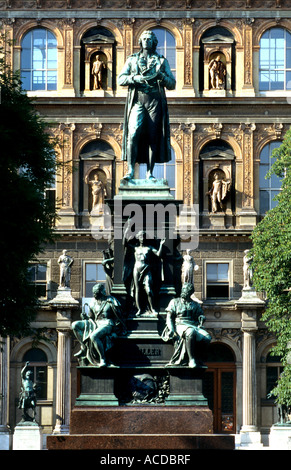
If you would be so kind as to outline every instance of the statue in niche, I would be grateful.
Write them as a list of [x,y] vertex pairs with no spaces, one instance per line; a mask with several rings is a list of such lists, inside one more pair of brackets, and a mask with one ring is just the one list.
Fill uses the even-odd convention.
[[92,66],[93,84],[93,90],[98,90],[103,88],[103,82],[104,72],[106,68],[106,64],[101,59],[99,54],[98,54],[95,59]]
[[176,82],[167,60],[156,52],[158,41],[153,31],[144,31],[139,39],[140,51],[128,58],[118,78],[118,85],[123,86],[128,86],[128,93],[125,111],[123,138],[122,159],[128,162],[128,172],[124,179],[129,180],[133,179],[135,163],[147,163],[146,179],[154,180],[153,171],[155,163],[164,163],[171,160],[170,131],[167,103],[164,89],[174,90]]
[[209,68],[211,89],[215,89],[220,90],[225,89],[226,68],[224,64],[221,60],[221,56],[219,54],[218,56],[210,61],[208,68]]
[[128,235],[129,227],[128,225],[124,233],[124,245],[126,252],[125,254],[123,279],[128,292],[134,299],[137,310],[135,315],[139,316],[147,311],[145,310],[149,307],[149,313],[156,316],[158,315],[154,305],[154,300],[158,294],[161,281],[161,265],[160,261],[162,253],[162,248],[165,240],[161,240],[158,249],[147,244],[146,239],[146,232],[142,231],[138,232],[132,241]]
[[68,288],[70,288],[71,270],[71,268],[74,262],[74,259],[68,255],[67,254],[67,250],[64,249],[61,256],[58,258],[58,262],[60,266],[60,282],[59,287]]
[[206,194],[210,196],[211,206],[211,211],[214,213],[218,212],[218,209],[224,211],[224,208],[223,203],[225,200],[230,190],[231,183],[230,180],[225,180],[221,177],[219,172],[215,172],[214,177],[213,183],[211,188]]
[[92,197],[92,211],[96,212],[101,211],[102,207],[104,204],[104,200],[107,195],[106,186],[100,177],[100,172],[96,172],[93,177],[93,180],[87,180],[90,185],[91,185]]
[[93,286],[93,294],[94,298],[89,307],[89,315],[83,310],[81,314],[81,320],[72,323],[72,328],[73,332],[80,344],[81,348],[79,352],[75,355],[84,366],[87,362],[93,366],[104,367],[108,366],[107,356],[107,352],[112,348],[114,339],[118,333],[123,334],[125,330],[125,326],[121,317],[121,307],[119,301],[112,296],[106,295],[104,285],[100,283]]
[[[35,422],[36,410],[36,396],[37,386],[32,380],[33,372],[28,369],[30,363],[27,361],[21,372],[22,382],[22,386],[20,394],[18,408],[23,410],[22,421],[25,422]],[[31,417],[28,411],[30,408],[32,411],[32,415]]]
[[174,340],[174,353],[168,365],[187,365],[191,368],[199,368],[204,367],[202,359],[211,340],[211,336],[202,326],[205,320],[202,308],[199,304],[190,298],[194,293],[194,286],[186,282],[182,287],[180,298],[175,298],[171,300],[166,310],[167,314],[166,327],[162,334],[162,339],[165,341]]
[[187,283],[194,284],[194,271],[198,271],[199,267],[195,262],[194,259],[190,254],[191,249],[186,249],[186,253],[183,257],[182,272],[182,284]]
[[250,250],[245,250],[244,252],[243,265],[243,271],[244,283],[243,288],[245,289],[251,288],[253,285],[253,270],[251,265],[253,257],[251,256],[250,255]]

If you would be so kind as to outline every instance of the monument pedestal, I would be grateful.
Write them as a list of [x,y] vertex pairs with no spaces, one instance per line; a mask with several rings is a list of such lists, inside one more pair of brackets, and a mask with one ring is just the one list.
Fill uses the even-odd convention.
[[15,428],[13,438],[13,450],[42,450],[43,446],[43,442],[42,429],[37,423],[25,422],[20,422]]
[[[186,366],[168,366],[174,351],[173,341],[164,342],[162,334],[166,325],[166,309],[172,299],[180,295],[181,287],[181,276],[179,272],[177,242],[175,237],[178,201],[173,198],[169,187],[164,180],[147,181],[143,180],[122,181],[120,185],[119,194],[112,200],[107,202],[114,216],[114,279],[111,295],[115,296],[122,304],[127,333],[113,339],[114,345],[106,354],[107,368],[90,367],[85,358],[78,370],[78,396],[70,417],[70,435],[47,436],[47,449],[197,449],[204,448],[234,449],[234,437],[227,435],[213,435],[213,420],[212,413],[202,392],[203,368],[190,368]],[[157,315],[148,307],[146,297],[142,301],[142,315],[136,316],[137,309],[131,291],[131,277],[123,275],[131,270],[134,260],[132,248],[123,237],[125,224],[134,222],[135,234],[131,233],[132,237],[140,230],[145,231],[149,237],[149,246],[154,248],[157,253],[162,246],[162,263],[155,265],[149,261],[153,278],[158,280],[153,285],[153,302]],[[160,244],[161,239],[165,240],[164,244]]]

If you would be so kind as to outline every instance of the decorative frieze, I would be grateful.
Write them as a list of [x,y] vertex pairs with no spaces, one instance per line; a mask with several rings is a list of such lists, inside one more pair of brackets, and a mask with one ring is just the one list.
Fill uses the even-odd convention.
[[63,161],[64,165],[63,174],[62,202],[62,208],[72,208],[72,173],[71,169],[72,163],[73,141],[73,133],[75,129],[75,124],[60,124],[59,128],[61,133],[62,146],[63,154]]
[[119,9],[130,10],[187,10],[195,9],[199,11],[215,9],[213,11],[230,10],[235,10],[239,11],[247,9],[252,10],[261,10],[265,11],[271,9],[277,11],[283,8],[289,10],[291,7],[281,0],[266,0],[264,3],[259,0],[244,0],[237,2],[230,0],[195,0],[195,2],[192,0],[146,0],[142,2],[138,0],[62,0],[57,1],[53,0],[30,0],[24,2],[23,0],[2,0],[0,3],[0,9],[17,9],[21,10],[36,9],[50,9],[54,10],[67,9],[72,9],[84,10],[88,9],[109,10],[115,10]]
[[195,20],[193,18],[189,19],[188,18],[184,20],[184,87],[192,87],[193,83],[193,64],[192,60],[193,56],[193,25]]

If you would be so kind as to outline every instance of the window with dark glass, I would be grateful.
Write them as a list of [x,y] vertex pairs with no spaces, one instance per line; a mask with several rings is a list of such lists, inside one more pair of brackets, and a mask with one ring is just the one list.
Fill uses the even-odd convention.
[[25,353],[23,357],[23,367],[28,360],[29,362],[28,370],[32,371],[33,375],[32,380],[37,386],[36,395],[38,400],[47,400],[47,357],[44,351],[39,348],[32,348]]
[[158,45],[156,49],[157,53],[163,56],[168,60],[170,68],[175,78],[176,76],[176,42],[174,36],[167,30],[163,28],[153,28],[152,30],[156,36],[158,41]]
[[85,281],[84,296],[87,298],[93,297],[92,291],[93,287],[96,283],[103,283],[105,287],[106,281],[106,276],[102,263],[86,262],[85,267]]
[[259,82],[259,87],[260,91],[291,90],[291,36],[290,32],[282,28],[273,28],[266,31],[262,36],[260,42],[260,59]]
[[280,193],[281,187],[281,180],[278,176],[274,175],[267,179],[265,178],[273,163],[272,158],[272,154],[273,150],[281,145],[281,141],[276,141],[268,144],[263,148],[260,154],[259,186],[260,188],[260,213],[265,214],[269,210],[273,208],[277,205],[277,201],[273,200],[276,195]]
[[45,264],[35,263],[30,265],[28,269],[28,279],[30,283],[34,285],[36,294],[39,297],[46,297],[47,293],[47,265]]
[[30,91],[49,91],[57,89],[57,40],[53,33],[44,28],[35,28],[28,32],[24,37],[21,44],[21,78],[24,90]]
[[207,299],[216,298],[229,298],[229,263],[206,263],[206,295]]

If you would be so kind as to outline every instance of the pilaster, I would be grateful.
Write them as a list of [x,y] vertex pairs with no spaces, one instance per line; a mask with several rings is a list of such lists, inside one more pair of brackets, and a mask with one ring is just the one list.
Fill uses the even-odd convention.
[[193,88],[193,30],[194,18],[186,18],[183,23],[184,27],[184,77],[183,90],[191,90],[191,96],[195,95],[195,92]]
[[253,79],[253,32],[252,25],[253,19],[248,18],[245,23],[243,32],[244,42],[244,82],[241,94],[244,96],[255,96],[255,93]]
[[253,148],[253,134],[257,126],[253,123],[245,123],[240,125],[240,129],[242,132],[243,166],[243,187],[242,208],[238,216],[239,225],[250,228],[255,227],[257,219],[257,214],[254,207],[254,181]]
[[69,19],[70,18],[62,20],[64,21],[64,40],[65,44],[64,53],[64,84],[62,92],[62,96],[74,96],[75,92],[73,82],[73,76],[74,72],[73,67],[73,59],[74,55],[73,46],[73,25],[75,21],[75,18]]
[[57,198],[60,202],[60,209],[58,213],[59,217],[56,224],[58,228],[75,228],[75,212],[73,206],[73,133],[75,129],[75,124],[60,124],[59,129],[60,147],[62,150],[62,167],[60,171],[62,173],[58,179],[57,194]]

